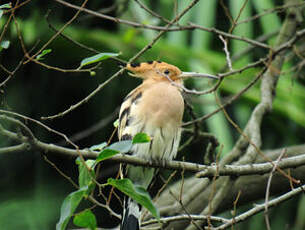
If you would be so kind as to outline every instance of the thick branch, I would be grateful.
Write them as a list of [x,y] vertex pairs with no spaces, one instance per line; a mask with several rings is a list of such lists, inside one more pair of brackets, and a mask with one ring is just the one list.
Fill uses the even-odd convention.
[[[215,165],[209,166],[195,163],[178,161],[169,161],[161,164],[155,161],[149,161],[135,156],[118,154],[108,160],[111,161],[121,163],[127,163],[140,166],[160,168],[183,171],[198,172],[197,177],[227,176],[239,176],[268,173],[272,170],[273,164],[269,162],[265,163],[242,165],[225,165],[222,167]],[[34,136],[32,140],[7,130],[0,126],[0,133],[16,141],[22,142],[24,143],[19,146],[8,147],[0,149],[0,153],[10,149],[10,152],[15,152],[12,150],[23,151],[34,149],[50,154],[57,154],[75,157],[79,157],[80,153],[83,157],[90,158],[96,158],[99,153],[86,149],[81,150],[68,148],[52,144],[45,143],[38,140]],[[286,158],[281,161],[278,166],[283,169],[289,168],[293,168],[305,165],[305,145],[300,145],[296,150],[296,156]]]
[[[219,205],[215,213],[215,214],[224,212],[233,208],[233,204],[239,192],[241,192],[238,202],[238,206],[256,201],[265,197],[266,186],[269,174],[258,176],[257,175],[251,176],[246,176],[238,178],[224,200]],[[203,207],[206,207],[210,201],[209,198],[211,192],[214,193],[213,186],[203,186],[207,189],[200,190],[201,186],[206,183],[207,179],[201,179],[192,177],[185,180],[184,185],[185,188],[191,188],[182,196],[182,202],[189,213],[201,213]],[[173,198],[171,194],[178,196],[180,191],[181,182],[179,181],[173,185],[162,193],[157,202],[161,215],[162,216],[171,216],[177,213],[183,213],[179,203]],[[285,193],[291,189],[289,181],[284,177],[278,173],[275,173],[271,185],[270,196],[272,196]],[[286,157],[294,157],[298,155],[298,153],[305,151],[305,145],[300,146],[287,147]],[[290,170],[293,177],[303,181],[305,180],[305,166]],[[282,148],[277,150],[267,151],[263,152],[272,160],[276,160],[283,150]],[[181,221],[169,226],[175,229],[185,229],[185,226],[190,222],[181,222]],[[223,178],[221,178],[215,182],[215,191],[218,191],[223,185]],[[258,159],[255,163],[261,163],[263,159]],[[189,196],[194,198],[189,200]]]

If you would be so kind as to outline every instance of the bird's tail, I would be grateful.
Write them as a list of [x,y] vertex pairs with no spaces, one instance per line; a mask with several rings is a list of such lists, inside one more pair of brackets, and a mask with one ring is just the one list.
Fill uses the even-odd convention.
[[130,198],[129,197],[125,197],[124,199],[124,203],[123,218],[120,230],[139,230],[140,228],[140,221],[141,207],[138,203],[134,201]]

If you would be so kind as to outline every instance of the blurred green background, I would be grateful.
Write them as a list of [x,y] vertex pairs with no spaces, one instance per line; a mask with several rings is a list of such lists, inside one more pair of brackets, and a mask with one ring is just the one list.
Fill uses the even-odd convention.
[[[13,154],[0,154],[0,229],[10,230],[21,229],[54,229],[60,213],[60,206],[65,196],[74,190],[71,184],[43,159],[42,154],[38,152],[25,152]],[[85,73],[64,73],[48,69],[31,62],[23,66],[0,92],[1,100],[1,108],[17,112],[39,120],[41,116],[53,115],[66,109],[86,96],[119,69],[116,61],[109,59],[102,63],[95,77]],[[263,141],[263,150],[305,143],[305,91],[304,70],[288,71],[301,61],[292,51],[288,56],[284,65],[285,74],[279,80],[273,112],[265,117],[262,125]],[[227,70],[223,45],[217,35],[197,30],[192,31],[168,32],[150,49],[136,61],[161,60],[173,64],[185,71],[197,71],[215,74]],[[114,129],[113,124],[117,116],[115,112],[128,92],[137,86],[140,82],[124,73],[109,84],[91,100],[64,117],[45,122],[46,124],[70,137],[96,124],[106,118],[105,126],[90,135],[75,142],[82,148],[107,141]],[[122,52],[121,58],[127,61],[147,44],[158,32],[149,30],[139,29],[105,20],[82,13],[64,32],[65,35],[100,52]],[[29,51],[38,41],[37,50],[54,34],[45,17],[48,13],[50,22],[57,30],[77,12],[53,1],[32,1],[16,10],[16,15],[25,45]],[[165,25],[165,23],[144,11],[135,1],[119,0],[88,1],[87,8],[120,18],[152,25]],[[208,27],[214,27],[227,32],[232,27],[219,0],[202,0],[179,22],[184,24],[190,21]],[[42,61],[49,65],[70,69],[78,67],[82,59],[95,54],[74,44],[70,41],[59,36],[46,48],[53,49]],[[263,35],[268,35],[267,43],[272,45],[286,15],[282,12],[276,12],[239,25],[234,29],[233,33],[255,39]],[[305,229],[305,198],[297,197],[271,210],[272,224],[273,229],[284,229],[283,224],[288,225],[288,229]],[[238,133],[228,122],[221,112],[200,124],[201,130],[213,133],[224,147],[222,155],[229,151],[238,137]],[[259,84],[258,83],[227,109],[232,119],[243,129],[260,96]],[[12,71],[24,55],[18,38],[14,23],[10,22],[3,39],[11,42],[9,48],[0,52],[0,63]],[[218,93],[223,103],[238,92],[253,79],[260,69],[254,68],[224,80]],[[234,68],[239,68],[266,55],[266,50],[256,48],[240,56],[241,52],[250,46],[246,43],[230,39],[229,45]],[[154,1],[142,0],[146,5],[159,14],[169,19],[174,18],[175,11],[180,12],[188,5],[189,1],[158,0]],[[240,15],[239,22],[273,7],[284,5],[284,1],[260,0],[250,0]],[[197,117],[211,112],[217,108],[214,94],[200,96],[186,96],[192,104]],[[72,158],[47,154],[48,158],[73,179],[77,178],[77,168]],[[202,163],[203,156],[191,154],[205,151],[206,143],[195,142],[179,153],[180,159]],[[51,143],[62,143],[62,139],[35,125],[28,123],[39,140]],[[249,221],[240,225],[240,229],[264,229],[263,215],[257,215]],[[245,1],[239,0],[223,1],[233,18],[237,17]],[[184,82],[187,87],[202,90],[212,86],[210,81],[197,79]],[[110,227],[117,223],[105,211],[95,210],[99,214],[99,226]],[[116,174],[116,167],[108,163],[103,166],[101,181]],[[15,143],[0,136],[0,147],[9,146]],[[8,18],[8,14],[4,14],[0,20],[1,32]],[[0,77],[1,83],[8,75],[0,68]],[[298,45],[304,51],[304,38]],[[186,112],[184,121],[190,120],[190,116]],[[119,204],[113,204],[115,210],[119,210]],[[73,1],[73,4],[80,5],[82,1]],[[183,135],[182,143],[187,139],[187,135]],[[295,211],[287,213],[287,209]]]

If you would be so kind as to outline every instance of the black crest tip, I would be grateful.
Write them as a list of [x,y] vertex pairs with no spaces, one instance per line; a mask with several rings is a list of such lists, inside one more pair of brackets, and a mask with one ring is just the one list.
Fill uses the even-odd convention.
[[134,68],[137,67],[138,67],[142,64],[138,63],[131,63],[130,66]]

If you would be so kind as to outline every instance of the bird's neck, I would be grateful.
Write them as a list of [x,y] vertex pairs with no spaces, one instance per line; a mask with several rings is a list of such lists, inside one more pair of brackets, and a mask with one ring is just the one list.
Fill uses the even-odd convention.
[[182,79],[178,79],[172,80],[172,79],[170,80],[164,77],[162,79],[159,75],[158,77],[154,77],[148,78],[143,81],[142,85],[152,85],[160,83],[166,83],[171,84],[175,83],[179,85],[182,85],[183,83]]

